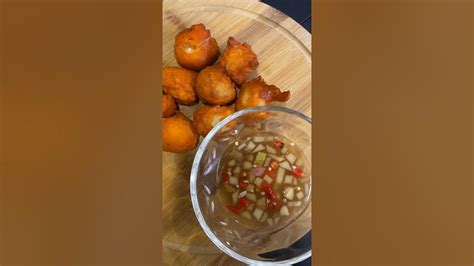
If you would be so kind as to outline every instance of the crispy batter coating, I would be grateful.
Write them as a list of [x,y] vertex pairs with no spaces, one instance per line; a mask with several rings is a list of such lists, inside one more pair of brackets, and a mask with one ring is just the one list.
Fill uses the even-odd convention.
[[174,100],[170,95],[164,94],[162,98],[162,115],[164,118],[169,117],[175,114],[177,108],[176,104]]
[[213,64],[217,59],[219,55],[219,48],[215,39],[211,37],[211,32],[205,28],[206,27],[202,24],[197,24],[190,27],[177,34],[174,47],[175,56],[179,65],[183,66],[183,67],[198,71],[203,69],[208,66]]
[[215,66],[210,66],[202,70],[198,75],[196,79],[196,92],[201,101],[207,104],[214,105],[225,105],[232,102],[236,96],[236,92],[234,84],[231,80],[219,67],[214,65]]
[[[204,106],[195,111],[193,118],[193,124],[197,131],[200,136],[206,136],[216,124],[234,112],[233,108],[226,106]],[[232,127],[231,125],[227,125],[227,127]]]
[[183,153],[194,149],[198,145],[199,136],[190,119],[189,119],[184,115],[179,112],[178,111],[175,115],[168,118],[163,119],[162,131],[163,137],[163,150],[168,152],[179,153]]
[[195,81],[197,74],[196,72],[179,67],[163,67],[162,71],[163,79],[163,89],[165,93],[175,98],[178,103],[186,105],[190,105],[196,103],[197,97],[195,90]]
[[258,106],[265,106],[270,104],[274,101],[285,102],[289,100],[290,95],[289,91],[282,92],[277,86],[271,85],[266,84],[264,80],[259,76],[252,80],[245,82],[241,87],[240,92],[237,98],[236,103],[236,110],[241,110],[249,107]]
[[252,72],[256,69],[259,63],[256,55],[252,50],[251,46],[246,43],[241,44],[236,40],[232,37],[229,37],[226,48],[223,52],[218,64],[220,66],[224,69],[226,73],[237,85],[241,85],[249,75]]

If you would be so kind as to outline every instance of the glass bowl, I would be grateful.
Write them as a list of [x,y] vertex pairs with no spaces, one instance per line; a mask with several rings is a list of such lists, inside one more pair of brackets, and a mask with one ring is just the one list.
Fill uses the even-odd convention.
[[222,158],[227,148],[243,135],[249,132],[268,132],[275,133],[286,138],[300,148],[307,169],[311,170],[311,118],[294,110],[279,106],[264,106],[245,109],[235,113],[218,123],[204,139],[197,150],[192,167],[190,182],[190,191],[193,208],[200,225],[206,234],[217,247],[230,256],[241,262],[252,265],[259,264],[293,264],[301,261],[311,256],[311,185],[308,189],[309,194],[300,213],[279,227],[270,227],[266,230],[246,227],[239,223],[234,216],[229,213],[216,195],[217,189],[221,181],[220,177],[219,168]]

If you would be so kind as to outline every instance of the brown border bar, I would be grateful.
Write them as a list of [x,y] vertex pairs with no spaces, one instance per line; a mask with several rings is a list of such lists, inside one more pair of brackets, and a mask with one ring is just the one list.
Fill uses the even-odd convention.
[[0,42],[1,50],[1,111],[0,182],[0,196],[3,214],[0,218],[0,231],[2,235],[0,265],[161,265],[162,250],[161,233],[161,90],[162,38],[161,0],[134,1],[130,0],[72,1],[41,1],[2,1]]
[[313,244],[315,265],[473,265],[473,177],[472,172],[473,72],[473,1],[356,1],[334,1],[322,0],[316,2],[314,14],[313,69],[314,91],[313,102],[315,127],[314,142],[315,162],[314,202],[313,217],[315,222]]

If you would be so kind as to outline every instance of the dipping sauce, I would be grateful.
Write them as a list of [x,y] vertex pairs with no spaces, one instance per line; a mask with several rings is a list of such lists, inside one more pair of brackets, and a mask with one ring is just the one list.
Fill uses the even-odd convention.
[[251,135],[243,136],[231,144],[225,152],[219,169],[220,181],[217,195],[229,214],[235,216],[236,222],[252,228],[259,227],[278,227],[299,216],[305,209],[310,199],[311,180],[309,165],[300,149],[288,139],[270,132],[258,132]]

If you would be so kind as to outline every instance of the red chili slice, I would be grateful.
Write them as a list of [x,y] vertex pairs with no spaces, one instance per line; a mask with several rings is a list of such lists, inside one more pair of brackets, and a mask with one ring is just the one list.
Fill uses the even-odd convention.
[[269,171],[267,171],[267,175],[272,178],[274,179],[276,176],[276,171],[273,169]]
[[238,202],[242,208],[247,208],[249,205],[249,200],[247,198],[243,197],[241,198],[240,199],[239,197]]
[[222,179],[224,182],[228,182],[230,177],[228,173],[226,172],[225,171],[222,175]]
[[234,206],[230,205],[228,205],[227,208],[232,212],[238,215],[240,214],[241,208],[239,207]]
[[281,149],[282,148],[284,144],[279,140],[275,140],[273,144],[274,147],[278,149]]
[[239,187],[240,189],[245,190],[247,187],[248,185],[249,184],[244,182],[245,179],[240,179],[239,183]]
[[263,181],[261,187],[261,188],[265,193],[268,199],[273,200],[276,198],[276,197],[270,185],[271,184],[269,184],[265,181]]
[[264,181],[262,181],[260,188],[264,191],[272,187],[270,185],[268,182]]
[[268,204],[269,205],[267,205],[270,210],[277,211],[279,206],[278,201],[275,199],[271,200]]
[[271,168],[275,170],[278,169],[279,165],[280,164],[276,161],[272,161],[270,165]]
[[291,172],[293,176],[297,177],[298,178],[302,177],[304,174],[303,170],[299,169],[293,169]]

